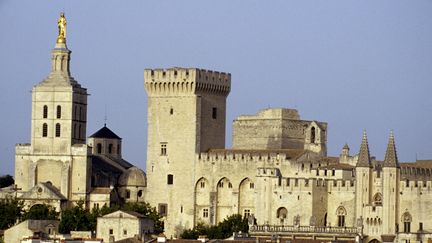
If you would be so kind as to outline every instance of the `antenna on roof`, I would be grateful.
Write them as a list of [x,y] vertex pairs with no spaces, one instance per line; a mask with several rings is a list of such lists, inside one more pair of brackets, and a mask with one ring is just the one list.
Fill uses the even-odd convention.
[[107,119],[107,106],[105,103],[105,107],[104,122],[104,127],[106,127]]

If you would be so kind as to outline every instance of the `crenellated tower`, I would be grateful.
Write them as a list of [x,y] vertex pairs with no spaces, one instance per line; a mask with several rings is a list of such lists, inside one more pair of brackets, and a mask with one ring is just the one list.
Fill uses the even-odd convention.
[[168,69],[145,69],[144,74],[144,83],[148,98],[148,130],[147,169],[148,187],[147,197],[151,204],[157,207],[160,213],[165,216],[166,222],[165,227],[168,237],[175,236],[184,228],[190,228],[194,226],[194,194],[195,182],[200,178],[195,178],[195,160],[198,153],[207,151],[211,148],[225,148],[226,104],[226,99],[230,91],[231,75],[227,73],[211,71],[194,68],[170,68]]

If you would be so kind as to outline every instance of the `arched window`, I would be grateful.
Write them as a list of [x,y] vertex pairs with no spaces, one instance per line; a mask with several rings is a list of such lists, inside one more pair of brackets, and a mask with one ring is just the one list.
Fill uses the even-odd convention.
[[382,206],[382,197],[380,193],[376,193],[373,198],[374,202],[375,205],[378,206]]
[[80,139],[82,135],[81,136],[82,132],[82,128],[80,123],[79,125],[78,138]]
[[282,207],[278,208],[276,213],[278,214],[276,215],[279,220],[280,218],[282,223],[283,221],[283,220],[287,218],[288,212],[286,208],[285,207]]
[[346,211],[344,207],[343,206],[339,206],[341,207],[338,207],[337,211],[338,221],[338,227],[344,227],[345,225],[345,221]]
[[47,105],[44,105],[43,110],[43,118],[47,118],[48,116],[48,109]]
[[102,146],[99,142],[97,145],[97,153],[100,154],[102,153]]
[[412,221],[412,217],[409,212],[405,212],[402,216],[402,221],[404,224],[404,233],[409,233],[410,231],[410,225]]
[[56,137],[60,137],[61,135],[61,127],[60,123],[57,123],[55,129],[55,135]]
[[42,133],[42,137],[47,137],[48,133],[48,127],[47,123],[45,123],[43,124]]
[[113,144],[109,144],[108,149],[108,153],[111,154],[112,154],[113,150],[112,152],[113,148]]
[[310,139],[311,143],[315,143],[315,137],[316,136],[315,132],[316,134],[315,127],[312,127],[311,130],[311,138]]
[[56,114],[58,119],[62,118],[61,117],[61,106],[59,105],[58,104]]

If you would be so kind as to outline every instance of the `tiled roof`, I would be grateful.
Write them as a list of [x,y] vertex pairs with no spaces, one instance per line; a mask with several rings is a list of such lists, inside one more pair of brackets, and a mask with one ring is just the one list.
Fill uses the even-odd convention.
[[91,134],[90,138],[100,138],[117,139],[121,139],[121,138],[108,128],[107,129],[106,125],[100,129],[92,135]]

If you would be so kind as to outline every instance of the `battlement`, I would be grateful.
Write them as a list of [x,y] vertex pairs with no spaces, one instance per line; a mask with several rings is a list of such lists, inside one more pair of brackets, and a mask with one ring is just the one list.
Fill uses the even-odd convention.
[[201,69],[193,68],[185,68],[173,67],[175,68],[161,69],[144,69],[144,80],[145,88],[148,94],[154,96],[176,94],[190,94],[209,93],[226,96],[229,94],[231,86],[231,74],[227,73]]
[[277,162],[287,162],[292,159],[296,158],[304,152],[301,150],[239,150],[217,149],[208,152],[202,153],[197,154],[197,160],[201,162],[215,162],[219,161],[224,162],[232,162],[245,161],[270,163]]

